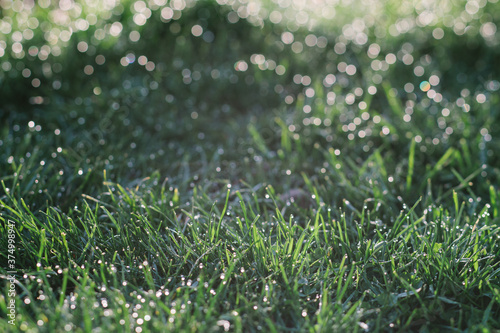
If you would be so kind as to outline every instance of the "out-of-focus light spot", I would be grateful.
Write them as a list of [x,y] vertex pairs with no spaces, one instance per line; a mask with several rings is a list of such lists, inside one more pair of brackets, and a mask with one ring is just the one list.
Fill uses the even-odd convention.
[[345,62],[341,62],[337,64],[337,70],[342,73],[344,73],[346,71],[347,65]]
[[354,40],[355,44],[359,45],[363,45],[367,43],[368,41],[368,36],[364,33],[360,32],[358,33],[357,33],[355,38]]
[[317,47],[321,48],[325,48],[327,46],[328,42],[327,38],[323,36],[319,36],[321,37],[318,37],[317,44],[316,42]]
[[477,13],[479,10],[479,4],[474,0],[471,0],[467,1],[465,8],[467,12],[468,13],[472,15]]
[[337,53],[339,55],[344,54],[346,51],[346,45],[344,43],[340,42],[339,42],[335,44],[334,49],[335,53]]
[[264,55],[260,54],[252,54],[252,56],[250,58],[251,63],[254,64],[258,65],[262,65],[264,64],[266,60]]
[[370,45],[367,52],[368,56],[373,59],[374,58],[375,58],[379,55],[380,51],[380,46],[378,44],[374,43]]
[[86,42],[82,41],[78,43],[77,46],[78,51],[83,53],[87,51],[88,49],[88,44]]
[[500,89],[500,82],[496,80],[490,80],[492,81],[488,81],[485,86],[486,86],[486,89],[490,91],[496,91]]
[[59,8],[64,11],[67,11],[73,8],[74,6],[74,5],[73,1],[67,0],[63,0],[59,1]]
[[150,14],[149,15],[150,11],[145,2],[141,0],[137,1],[135,1],[135,3],[133,5],[135,11],[139,13],[143,13],[145,16],[149,18]]
[[101,65],[103,65],[105,63],[105,59],[104,55],[97,55],[95,59],[96,64]]
[[126,58],[127,63],[130,64],[134,63],[136,59],[135,55],[132,53],[128,53],[125,58]]
[[304,75],[306,76],[301,77],[300,82],[302,85],[306,86],[310,85],[312,81],[311,77],[308,76],[308,75]]
[[203,35],[202,37],[205,42],[210,43],[214,41],[215,37],[215,35],[210,31],[206,31],[207,32],[203,33]]
[[203,28],[199,25],[194,25],[191,30],[191,34],[192,32],[193,36],[198,37],[202,35],[203,33]]
[[266,59],[267,69],[271,70],[274,70],[276,67],[277,66],[275,61],[273,60],[268,59],[267,61]]
[[309,18],[308,14],[304,11],[299,11],[296,16],[296,22],[300,25],[304,25],[308,22]]
[[135,24],[141,26],[147,23],[147,17],[142,13],[138,13],[133,16],[133,20]]
[[94,36],[98,41],[99,39],[99,41],[104,39],[106,35],[106,33],[104,29],[97,29],[94,34]]
[[497,29],[496,25],[492,22],[487,22],[481,25],[480,32],[483,37],[483,38],[488,39],[494,37],[497,30]]
[[432,33],[433,37],[437,40],[439,40],[443,38],[444,36],[444,30],[440,28],[435,28]]
[[170,1],[170,6],[175,10],[181,11],[186,7],[186,3],[185,0],[174,0]]
[[134,30],[129,33],[129,37],[130,41],[135,42],[139,41],[141,37],[139,32]]
[[[72,35],[72,32],[68,31],[69,30],[65,30],[61,32],[59,37],[62,42],[68,42],[70,39]],[[28,30],[26,31],[30,31],[32,30]]]
[[93,92],[96,96],[101,94],[102,93],[102,89],[99,87],[95,87],[93,90]]
[[336,82],[336,78],[334,74],[328,74],[323,81],[323,85],[326,87],[330,87],[331,86]]
[[414,59],[412,55],[410,54],[405,54],[402,59],[403,63],[406,65],[411,65],[413,63]]
[[114,22],[111,26],[109,31],[112,36],[116,37],[120,35],[123,29],[123,25],[119,22]]
[[6,61],[4,62],[3,62],[1,67],[5,72],[6,70],[6,72],[11,70],[12,68],[12,66],[10,62]]
[[283,32],[281,36],[281,39],[284,44],[292,44],[294,40],[294,35],[290,32],[286,31],[288,32]]
[[248,69],[248,65],[245,61],[241,60],[241,61],[236,62],[234,66],[235,70],[238,71],[244,72],[245,71]]
[[15,53],[21,53],[23,51],[23,47],[21,43],[17,42],[13,43],[12,47],[12,51]]
[[416,23],[420,26],[422,27],[430,25],[435,21],[436,17],[434,13],[432,11],[428,10],[423,10],[417,18]]
[[162,19],[166,20],[167,21],[171,20],[173,18],[174,12],[170,7],[164,7],[161,11],[161,15]]
[[233,12],[230,12],[227,17],[229,22],[235,24],[233,23],[237,23],[239,21],[239,17],[237,13]]
[[481,93],[476,96],[476,101],[481,104],[485,103],[486,101],[486,96],[483,94]]
[[351,93],[350,93],[346,95],[345,100],[346,104],[350,105],[354,104],[355,100],[355,95]]
[[220,71],[216,69],[213,69],[210,74],[210,76],[213,77],[211,78],[215,80],[219,78],[220,78]]
[[34,104],[38,105],[43,104],[44,100],[44,98],[40,96],[34,96],[36,97],[31,97],[29,101],[31,103],[29,104]]
[[25,70],[24,68],[22,72],[21,72],[23,77],[28,78],[31,76],[31,70],[27,68],[25,68]]
[[351,76],[355,74],[357,70],[355,66],[351,64],[352,65],[348,65],[345,70],[346,73]]
[[39,23],[38,19],[34,17],[30,17],[27,22],[29,28],[32,29],[37,29],[39,25]]
[[380,84],[381,83],[383,79],[381,75],[379,74],[375,74],[374,76],[373,74],[372,81],[372,82],[376,84]]
[[386,55],[385,60],[388,64],[394,64],[396,61],[397,60],[396,55],[392,54],[394,53],[390,53]]
[[60,47],[56,45],[57,46],[53,46],[52,51],[52,55],[53,55],[57,57],[60,55],[61,55],[62,50],[61,49]]
[[327,103],[328,105],[332,105],[334,104],[336,99],[336,95],[335,92],[329,92],[327,95]]
[[422,91],[425,92],[429,91],[431,87],[431,84],[427,81],[422,81],[419,86]]
[[275,70],[276,74],[280,75],[284,75],[286,71],[286,68],[282,65],[278,65]]
[[238,8],[237,13],[239,17],[243,19],[247,18],[249,14],[246,7],[244,6],[242,6]]
[[381,70],[382,68],[382,64],[380,60],[373,60],[370,65],[371,68],[375,71]]
[[143,66],[147,64],[148,60],[146,56],[142,55],[140,56],[139,56],[137,60],[139,64]]
[[86,65],[84,68],[84,73],[87,75],[92,75],[94,72],[94,70],[93,66],[89,65]]
[[13,32],[11,37],[14,42],[22,42],[23,36],[21,32],[20,31],[17,31]]
[[305,93],[308,98],[310,98],[314,97],[315,93],[315,90],[312,88],[307,88],[305,92]]
[[310,34],[306,36],[305,40],[305,44],[309,47],[317,46],[316,45],[318,40],[316,36],[312,34]]
[[421,66],[416,66],[414,69],[414,74],[418,77],[420,77],[424,75],[425,71],[423,67]]
[[174,100],[175,99],[173,95],[167,94],[165,97],[165,101],[168,103],[172,103]]
[[41,84],[41,83],[40,79],[36,78],[31,81],[33,82],[31,82],[33,87],[38,88]]
[[429,83],[433,86],[437,86],[440,82],[440,78],[436,75],[432,75],[429,79]]
[[278,11],[274,11],[269,15],[269,19],[272,23],[277,24],[281,22],[282,18],[282,14]]
[[301,84],[302,76],[299,74],[297,74],[293,76],[293,82],[296,84]]
[[90,25],[88,21],[84,19],[80,18],[81,19],[77,19],[75,23],[75,27],[79,30],[84,31],[88,30],[88,29]]
[[406,83],[404,86],[404,90],[408,93],[410,93],[414,91],[414,85],[411,83]]
[[459,21],[454,24],[453,29],[456,35],[463,35],[465,33],[466,25],[466,24],[460,21]]

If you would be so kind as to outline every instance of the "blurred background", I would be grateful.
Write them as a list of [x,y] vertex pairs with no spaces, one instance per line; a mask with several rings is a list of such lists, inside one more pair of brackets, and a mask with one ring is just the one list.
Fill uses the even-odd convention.
[[[470,152],[477,164],[463,165],[463,174],[471,174],[477,166],[496,164],[495,149],[500,148],[491,135],[499,130],[500,4],[496,0],[446,1],[288,0],[220,0],[216,1],[168,0],[131,1],[1,0],[0,5],[0,119],[2,123],[2,169],[13,171],[31,157],[35,175],[50,165],[62,175],[70,174],[81,178],[106,168],[109,176],[132,181],[156,171],[170,172],[188,164],[194,170],[214,160],[227,179],[244,179],[259,182],[258,176],[238,173],[238,163],[257,163],[262,170],[274,170],[267,162],[291,149],[287,139],[297,143],[312,156],[311,164],[303,165],[303,154],[288,162],[292,170],[279,166],[279,171],[321,173],[325,166],[313,160],[330,149],[333,156],[370,156],[378,147],[390,148],[384,158],[397,160],[408,155],[409,143],[415,140],[422,165],[438,160],[451,146]],[[61,175],[62,188],[66,191],[74,186]]]

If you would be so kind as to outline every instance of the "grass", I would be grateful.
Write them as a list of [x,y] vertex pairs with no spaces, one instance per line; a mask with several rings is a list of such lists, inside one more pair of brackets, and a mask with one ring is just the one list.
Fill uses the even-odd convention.
[[[321,21],[311,29],[284,22],[279,24],[255,17],[229,24],[232,8],[210,2],[189,3],[178,18],[164,23],[160,18],[161,8],[152,6],[152,18],[143,26],[133,25],[134,10],[132,0],[109,17],[97,11],[98,23],[63,43],[60,56],[41,57],[6,53],[1,59],[0,86],[4,102],[0,107],[0,247],[8,249],[9,224],[15,224],[16,317],[14,326],[8,323],[8,251],[1,254],[0,330],[7,332],[191,331],[272,332],[417,332],[453,331],[490,332],[500,329],[500,238],[497,159],[498,73],[486,60],[498,57],[494,39],[477,33],[487,20],[499,23],[497,14],[490,3],[468,22],[473,29],[465,35],[455,34],[453,28],[437,22],[446,37],[439,41],[431,37],[436,27],[418,27],[400,35],[380,36],[380,29],[390,30],[395,19],[388,15],[364,30],[370,42],[359,46],[341,31],[350,8],[337,7],[342,21],[336,25]],[[123,23],[122,35],[95,39],[95,31],[116,19]],[[302,45],[302,53],[282,42],[282,33],[290,30]],[[326,39],[328,47],[307,46],[305,39],[310,33]],[[465,48],[479,57],[472,59],[463,53],[451,62],[445,51]],[[441,81],[430,89],[441,99],[418,88],[434,74]],[[190,28],[197,23],[215,36],[194,37]],[[384,70],[376,68],[388,54],[396,54],[399,59]],[[50,7],[35,12],[39,22],[49,22]],[[42,49],[44,34],[35,29],[32,43]],[[154,71],[138,64],[141,54],[156,65]],[[403,64],[410,40],[414,64]],[[383,9],[403,15],[404,10],[388,2]],[[372,42],[380,46],[380,54],[373,57],[368,51]],[[137,60],[126,67],[119,63],[131,53]],[[87,41],[90,51],[76,52],[79,41]],[[340,64],[355,64],[356,74],[348,74]],[[247,71],[235,71],[237,61],[246,61]],[[128,38],[133,30],[143,36],[135,43]],[[276,74],[272,64],[285,68],[283,75]],[[94,67],[91,76],[83,73],[89,63]],[[101,54],[107,61],[99,66],[96,56]],[[82,8],[83,13],[96,11],[89,5]],[[29,79],[22,76],[25,68],[31,69]],[[343,43],[347,52],[333,51]],[[40,87],[33,87],[33,77],[41,81]],[[414,75],[420,65],[426,75]],[[24,96],[28,104],[12,96]],[[459,7],[450,7],[454,16]]]

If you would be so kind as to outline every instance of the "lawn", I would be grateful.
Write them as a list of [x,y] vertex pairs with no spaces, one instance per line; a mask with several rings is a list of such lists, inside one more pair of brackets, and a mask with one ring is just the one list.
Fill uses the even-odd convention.
[[243,0],[1,1],[0,6],[0,241],[0,332],[495,332],[500,330],[500,181],[500,93],[500,6],[496,0],[485,1]]

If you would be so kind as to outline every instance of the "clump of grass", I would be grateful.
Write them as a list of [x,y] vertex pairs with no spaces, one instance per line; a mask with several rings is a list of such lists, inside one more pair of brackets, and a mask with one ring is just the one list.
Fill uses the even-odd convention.
[[85,330],[95,327],[158,329],[163,325],[173,330],[214,329],[219,325],[229,325],[239,332],[246,328],[282,331],[289,328],[339,331],[352,328],[378,330],[390,325],[395,331],[437,326],[459,329],[467,327],[489,327],[498,325],[498,282],[499,229],[485,207],[476,214],[466,214],[471,204],[463,203],[450,211],[441,206],[431,205],[424,208],[422,200],[394,215],[391,221],[382,217],[378,207],[364,207],[360,212],[346,201],[338,208],[314,204],[307,220],[291,215],[277,201],[273,187],[258,191],[234,186],[220,194],[218,203],[207,199],[208,193],[198,186],[189,200],[183,204],[183,191],[167,189],[168,184],[157,178],[144,181],[135,188],[127,189],[113,183],[107,183],[107,191],[101,199],[86,196],[83,205],[68,215],[52,208],[37,216],[24,204],[11,196],[1,202],[3,209],[2,218],[18,224],[18,265],[25,267],[23,277],[19,277],[19,317],[22,328],[47,326],[48,331],[67,324]]

